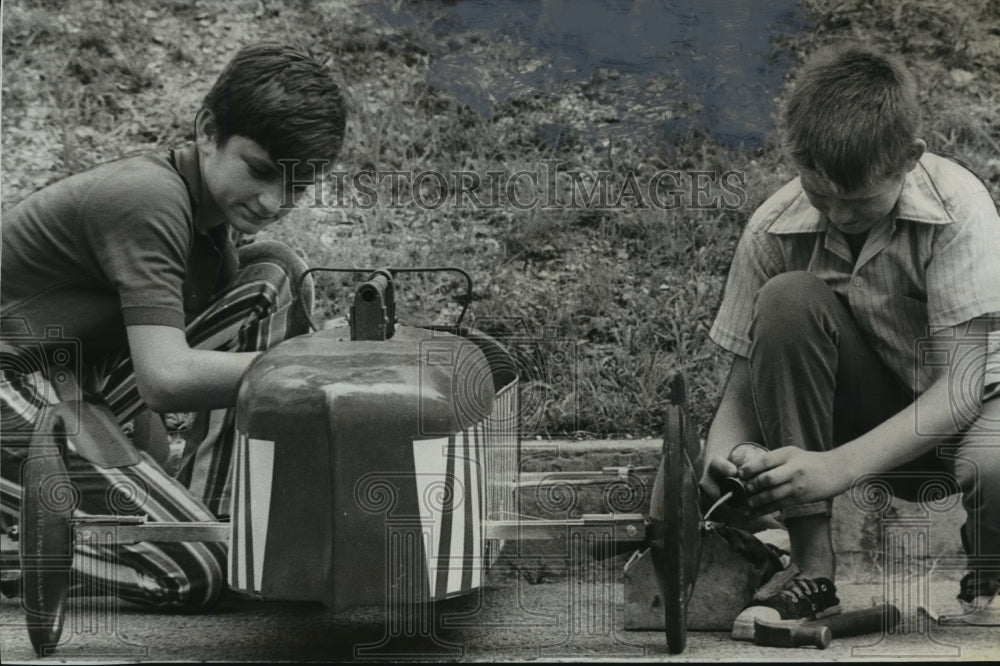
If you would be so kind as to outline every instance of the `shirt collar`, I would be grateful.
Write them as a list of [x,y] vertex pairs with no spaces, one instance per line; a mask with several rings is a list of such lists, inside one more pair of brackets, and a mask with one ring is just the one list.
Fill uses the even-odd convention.
[[794,184],[797,194],[786,208],[779,214],[768,228],[768,232],[774,234],[784,234],[821,232],[827,229],[828,219],[811,205],[801,186],[800,180],[796,177]]
[[203,231],[214,227],[224,221],[224,217],[209,194],[204,182],[200,168],[199,157],[196,144],[191,143],[174,152],[175,167],[185,182],[193,208],[194,224],[198,230]]
[[[920,163],[907,174],[896,208],[895,219],[932,224],[948,224],[954,221],[945,206],[925,167]],[[768,233],[777,234],[810,233],[827,231],[828,219],[810,204],[808,198],[802,190],[800,182],[796,177],[795,186],[798,193],[788,206],[775,219],[768,229]]]
[[897,208],[896,218],[917,222],[933,224],[948,224],[954,222],[928,172],[922,162],[918,162],[917,166],[911,171],[907,175]]

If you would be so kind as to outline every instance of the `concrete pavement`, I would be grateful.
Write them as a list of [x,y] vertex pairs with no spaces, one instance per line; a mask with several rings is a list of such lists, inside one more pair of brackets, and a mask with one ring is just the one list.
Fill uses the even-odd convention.
[[[391,621],[385,608],[363,608],[337,614],[318,605],[229,599],[212,614],[204,616],[156,613],[126,604],[108,607],[106,598],[77,601],[68,618],[63,644],[48,661],[79,663],[159,661],[438,661],[451,662],[558,661],[752,661],[995,660],[1000,654],[998,629],[929,627],[910,611],[894,633],[835,639],[829,648],[769,648],[732,640],[725,632],[689,632],[687,649],[680,655],[668,655],[663,633],[625,631],[622,626],[622,587],[613,568],[586,567],[572,572],[551,569],[543,580],[529,583],[507,560],[490,573],[481,593],[441,603],[432,619],[411,613],[402,617],[410,622]],[[37,662],[21,624],[18,602],[8,599],[0,603],[0,656],[5,664]],[[846,608],[867,607],[873,597],[884,598],[882,585],[844,585],[839,592]],[[937,582],[929,586],[932,598],[941,602],[954,595],[954,583]]]
[[[485,661],[665,661],[995,660],[1000,654],[1000,628],[933,627],[917,613],[917,603],[928,603],[939,611],[956,612],[955,596],[960,569],[934,565],[953,560],[928,557],[926,531],[952,531],[960,523],[942,524],[931,521],[895,521],[900,514],[880,510],[876,522],[849,516],[860,512],[849,503],[838,526],[838,555],[847,574],[838,578],[844,609],[864,608],[882,599],[896,603],[903,613],[903,623],[891,632],[836,640],[827,650],[769,648],[733,641],[726,632],[689,632],[687,649],[681,655],[668,655],[662,632],[625,630],[622,570],[628,553],[598,562],[556,540],[509,543],[479,592],[439,604],[432,616],[409,610],[362,608],[336,613],[319,605],[259,601],[231,596],[210,615],[163,614],[105,598],[75,599],[67,619],[64,640],[50,660],[71,663],[118,661]],[[578,442],[525,441],[522,456],[521,511],[526,515],[557,518],[606,511],[608,501],[626,502],[643,509],[660,452],[658,439]],[[17,598],[0,601],[0,656],[4,663],[35,663]],[[630,478],[637,492],[609,500],[607,482],[621,477],[612,468],[604,483],[572,485],[573,492],[549,492],[531,485],[539,480],[565,480],[561,473],[630,466],[637,472]],[[914,537],[907,548],[887,558],[871,551],[861,563],[844,558],[861,548],[873,548],[872,523],[894,543]],[[900,525],[918,528],[915,534],[900,532]]]

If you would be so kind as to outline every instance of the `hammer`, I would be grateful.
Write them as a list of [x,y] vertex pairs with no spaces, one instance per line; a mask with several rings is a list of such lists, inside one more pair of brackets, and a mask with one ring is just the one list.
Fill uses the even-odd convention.
[[814,645],[822,650],[827,647],[832,639],[890,630],[898,624],[901,614],[898,608],[893,604],[883,603],[866,609],[847,612],[805,623],[770,622],[755,618],[753,639],[756,644],[775,647],[793,647],[807,645]]

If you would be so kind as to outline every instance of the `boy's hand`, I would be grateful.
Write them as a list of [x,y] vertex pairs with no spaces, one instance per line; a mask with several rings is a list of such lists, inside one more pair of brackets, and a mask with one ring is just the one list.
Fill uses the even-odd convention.
[[[754,533],[768,529],[783,529],[782,525],[770,517],[743,507],[733,507],[726,503],[717,507],[712,515],[713,520]],[[719,480],[729,476],[736,476],[738,472],[737,467],[725,457],[713,457],[709,461],[704,474],[699,482],[701,503],[701,510],[703,514],[721,497],[721,490],[719,486]]]
[[807,451],[796,447],[785,447],[769,452],[758,459],[743,465],[739,470],[739,476],[745,483],[749,492],[749,505],[756,514],[767,513],[794,505],[833,498],[847,490],[853,481],[853,473],[839,460],[834,451],[826,452]]
[[721,497],[721,491],[719,483],[724,478],[737,475],[738,469],[735,465],[726,458],[721,456],[715,456],[710,459],[703,475],[699,483],[703,497],[713,502]]
[[[700,490],[701,510],[703,514],[711,508],[723,494],[719,482],[726,477],[735,477],[738,473],[738,467],[726,458],[721,456],[716,456],[711,458],[699,483]],[[737,526],[743,526],[746,522],[754,519],[755,515],[745,507],[734,507],[727,503],[717,507],[712,515],[714,520]]]

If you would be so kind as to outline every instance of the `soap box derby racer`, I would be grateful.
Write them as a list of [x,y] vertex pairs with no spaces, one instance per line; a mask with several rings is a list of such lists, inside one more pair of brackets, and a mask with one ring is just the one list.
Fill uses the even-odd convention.
[[[365,270],[369,277],[356,288],[348,325],[319,330],[283,342],[257,358],[245,374],[238,395],[231,518],[229,523],[146,523],[143,515],[74,516],[72,484],[64,463],[67,433],[73,433],[79,451],[101,467],[117,467],[135,457],[106,407],[78,400],[51,408],[32,437],[24,470],[19,542],[23,600],[30,640],[39,655],[49,654],[60,640],[70,584],[74,542],[120,543],[187,541],[229,541],[228,586],[268,600],[319,601],[336,610],[376,604],[396,613],[477,590],[506,541],[580,534],[615,542],[605,553],[649,546],[662,596],[668,647],[674,653],[684,650],[686,606],[697,570],[699,520],[697,486],[692,464],[699,441],[685,422],[683,380],[675,375],[666,414],[663,454],[648,513],[593,514],[566,520],[518,520],[517,494],[519,462],[518,368],[508,348],[493,337],[461,325],[473,290],[470,277],[458,268],[396,269]],[[454,327],[403,326],[395,321],[395,276],[413,271],[454,271],[466,281],[465,305]],[[359,272],[355,269],[313,268],[301,277],[316,271]]]

